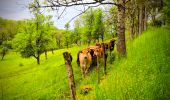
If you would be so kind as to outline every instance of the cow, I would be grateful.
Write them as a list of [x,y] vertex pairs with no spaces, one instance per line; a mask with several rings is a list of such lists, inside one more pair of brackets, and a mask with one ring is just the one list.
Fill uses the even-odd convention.
[[[92,62],[96,62],[93,64],[96,65],[100,64],[99,63],[102,58],[104,61],[104,72],[106,75],[106,68],[107,54],[105,52],[105,47],[104,43],[99,44],[101,43],[96,43],[96,46],[91,46],[88,48],[94,52],[92,56],[93,56],[93,58]],[[98,64],[97,64],[97,63],[98,63]]]
[[88,72],[88,70],[90,67],[92,63],[92,57],[90,53],[90,50],[88,49],[82,49],[84,50],[79,51],[77,55],[77,64],[80,65],[81,69],[81,71],[84,78]]
[[111,53],[114,49],[115,42],[116,40],[114,38],[112,41],[111,39],[108,46],[110,51],[110,55],[111,57]]

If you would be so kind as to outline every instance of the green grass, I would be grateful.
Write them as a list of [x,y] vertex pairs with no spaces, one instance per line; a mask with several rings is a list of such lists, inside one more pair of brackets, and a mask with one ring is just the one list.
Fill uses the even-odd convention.
[[[108,74],[105,76],[103,72],[103,67],[100,68],[100,74],[101,80],[100,84],[97,84],[97,75],[96,70],[97,69],[93,68],[85,79],[82,79],[80,68],[76,65],[77,52],[81,49],[87,46],[75,46],[71,48],[67,49],[56,50],[54,53],[48,52],[48,58],[46,61],[44,54],[41,57],[41,64],[39,65],[36,64],[36,60],[33,58],[25,59],[21,58],[19,54],[15,52],[9,52],[7,56],[5,56],[4,60],[0,62],[0,99],[4,100],[15,99],[26,99],[30,100],[35,99],[46,99],[51,100],[55,99],[60,100],[65,100],[70,99],[68,83],[67,74],[62,53],[65,51],[71,52],[73,59],[72,65],[73,67],[76,85],[77,93],[77,98],[81,100],[94,100],[92,99],[101,100],[120,100],[118,99],[149,100],[161,99],[165,100],[170,99],[170,30],[163,28],[151,28],[133,41],[127,41],[127,57],[120,59],[116,57],[116,49],[113,53],[115,61],[111,65],[109,61],[110,57],[108,59],[108,63],[107,70]],[[82,93],[83,87],[89,87],[92,89],[86,94]]]
[[169,31],[164,28],[154,29],[156,28],[151,28],[150,30],[145,32],[139,37],[132,42],[128,42],[127,45],[127,57],[123,59],[116,59],[115,64],[114,62],[114,67],[110,72],[111,75],[98,86],[95,87],[100,87],[93,90],[95,91],[95,95],[94,99],[99,100],[117,100],[121,99],[142,100],[166,100],[170,99],[170,31]]
[[4,60],[0,62],[0,87],[1,85],[0,92],[0,99],[6,99],[4,100],[13,99],[56,99],[61,98],[59,99],[69,98],[69,89],[68,85],[67,74],[62,53],[65,51],[70,51],[73,56],[73,66],[75,74],[75,79],[78,80],[81,76],[81,74],[77,65],[76,66],[76,61],[77,51],[85,47],[86,46],[75,46],[75,47],[67,49],[56,50],[53,55],[51,52],[48,52],[48,58],[46,61],[44,54],[41,57],[41,64],[39,65],[36,64],[36,60],[34,58],[26,59],[21,58],[19,54],[14,52],[10,52],[5,58]]

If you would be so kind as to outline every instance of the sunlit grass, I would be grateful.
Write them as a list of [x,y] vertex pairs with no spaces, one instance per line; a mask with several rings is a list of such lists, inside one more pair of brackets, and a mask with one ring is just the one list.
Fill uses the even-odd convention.
[[10,52],[5,58],[4,61],[0,61],[0,70],[1,92],[1,99],[27,99],[40,98],[40,99],[44,98],[49,99],[60,98],[62,99],[67,97],[64,96],[69,96],[69,90],[68,85],[67,74],[62,53],[66,51],[70,52],[73,56],[73,67],[75,74],[75,79],[79,78],[80,74],[79,69],[77,66],[76,62],[77,54],[78,50],[79,50],[85,47],[86,46],[75,46],[75,47],[67,49],[56,50],[53,55],[51,52],[48,52],[48,58],[46,61],[44,54],[41,55],[41,64],[39,65],[36,64],[36,59],[32,58],[26,59],[21,58],[19,54],[14,52]]
[[100,88],[98,88],[94,91],[96,91],[95,99],[98,100],[106,100],[106,99],[110,100],[117,99],[117,100],[122,99],[146,100],[150,100],[161,99],[166,100],[170,98],[170,67],[169,69],[170,63],[170,31],[168,31],[163,28],[157,29],[153,28],[148,31],[145,32],[139,37],[132,42],[127,43],[127,57],[123,59],[119,59],[114,63],[115,69],[114,67],[112,71],[110,71],[111,75],[101,84],[100,83]]
[[[48,52],[48,58],[46,61],[44,54],[41,55],[41,64],[39,65],[36,64],[36,59],[32,58],[26,59],[21,58],[19,54],[15,52],[10,51],[5,57],[3,61],[0,61],[0,99],[6,100],[9,99],[46,99],[51,100],[55,99],[60,100],[65,100],[70,99],[68,81],[67,76],[67,72],[65,67],[62,53],[65,51],[69,51],[73,57],[73,61],[72,64],[74,72],[77,94],[77,99],[84,100],[94,100],[92,99],[101,100],[107,100],[134,99],[132,100],[168,99],[170,98],[170,31],[164,28],[151,28],[133,41],[128,40],[127,45],[127,57],[120,59],[116,56],[116,47],[112,55],[111,61],[115,61],[110,65],[110,57],[108,57],[107,75],[105,77],[102,65],[100,68],[100,84],[97,83],[97,78],[96,67],[92,68],[85,79],[82,79],[80,68],[76,63],[77,56],[77,52],[81,49],[88,46],[75,46],[71,48],[67,49],[55,50],[53,55],[52,52]],[[86,94],[83,90],[84,87],[89,87],[90,89]]]

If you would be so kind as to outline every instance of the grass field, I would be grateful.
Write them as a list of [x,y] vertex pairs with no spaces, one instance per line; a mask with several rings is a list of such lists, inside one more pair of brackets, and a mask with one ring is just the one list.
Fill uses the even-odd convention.
[[[77,52],[81,49],[87,46],[75,46],[71,48],[67,49],[56,50],[54,53],[48,52],[48,58],[46,61],[44,54],[41,57],[41,64],[39,65],[36,64],[36,60],[34,58],[26,59],[21,58],[19,54],[15,52],[9,52],[7,56],[5,56],[4,60],[0,62],[0,100],[19,99],[26,99],[30,100],[34,99],[47,100],[45,99],[52,100],[56,99],[59,100],[65,100],[70,99],[68,83],[67,74],[62,53],[65,51],[70,51],[73,57],[72,67],[73,66],[74,73],[77,92],[77,98],[81,100],[94,100],[92,99],[101,100],[118,100],[122,99],[143,100],[153,100],[157,99],[166,100],[170,99],[170,31],[165,28],[151,28],[140,36],[133,41],[127,41],[127,57],[120,59],[117,57],[113,57],[114,61],[111,65],[108,60],[108,65],[107,69],[108,75],[104,76],[102,66],[100,69],[100,74],[101,80],[100,84],[97,84],[97,75],[95,69],[96,68],[92,69],[86,78],[82,80],[80,69],[76,64]],[[89,87],[91,90],[88,91],[88,93],[82,93],[83,87]],[[116,50],[113,53],[114,56],[116,55]]]

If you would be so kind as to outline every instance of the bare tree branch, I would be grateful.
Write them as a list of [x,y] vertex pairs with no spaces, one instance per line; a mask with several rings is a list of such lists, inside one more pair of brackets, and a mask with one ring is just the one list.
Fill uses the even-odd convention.
[[99,2],[95,1],[89,2],[82,2],[84,1],[78,2],[71,2],[73,1],[69,2],[65,0],[64,1],[66,2],[62,2],[57,0],[58,1],[48,0],[49,5],[39,5],[39,2],[36,6],[36,8],[42,8],[46,7],[44,8],[58,7],[68,7],[81,5],[88,6],[97,4],[108,5],[114,5],[118,6],[119,5],[113,2]]
[[66,9],[66,6],[58,17],[58,19],[62,16]]

